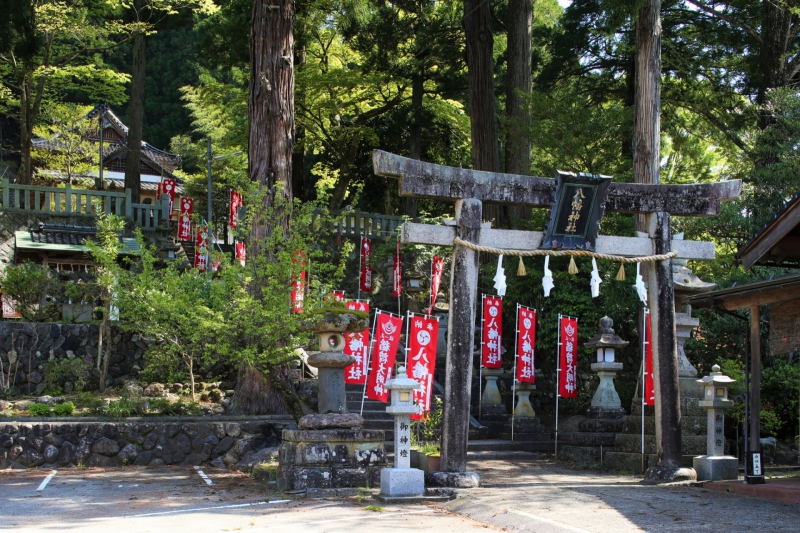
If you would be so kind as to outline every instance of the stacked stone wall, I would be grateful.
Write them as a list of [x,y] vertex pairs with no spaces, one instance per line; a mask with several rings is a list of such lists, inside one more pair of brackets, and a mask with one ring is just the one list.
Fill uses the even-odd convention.
[[129,419],[125,421],[53,422],[0,422],[0,467],[17,469],[44,466],[63,466],[114,467],[125,465],[199,465],[209,463],[215,466],[250,470],[257,463],[276,458],[283,429],[296,427],[291,417],[265,416],[245,419],[216,421],[140,419]]
[[[7,321],[0,323],[0,355],[5,375],[11,367],[11,385],[17,389],[13,392],[24,394],[41,394],[44,390],[44,369],[48,359],[80,359],[89,375],[85,377],[96,385],[100,374],[97,365],[99,324],[20,323]],[[136,377],[145,365],[143,357],[149,345],[148,341],[139,334],[124,331],[121,327],[112,326],[109,349],[111,356],[106,385],[118,385],[129,379]],[[68,394],[72,391],[74,384],[68,381],[60,384]]]

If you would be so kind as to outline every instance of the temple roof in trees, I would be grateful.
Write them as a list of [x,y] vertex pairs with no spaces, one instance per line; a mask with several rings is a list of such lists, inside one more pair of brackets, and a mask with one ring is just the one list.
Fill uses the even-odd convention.
[[772,220],[764,225],[763,229],[755,234],[752,239],[741,248],[736,255],[746,270],[754,264],[787,267],[800,267],[800,195],[796,195],[787,202],[782,210],[776,214]]

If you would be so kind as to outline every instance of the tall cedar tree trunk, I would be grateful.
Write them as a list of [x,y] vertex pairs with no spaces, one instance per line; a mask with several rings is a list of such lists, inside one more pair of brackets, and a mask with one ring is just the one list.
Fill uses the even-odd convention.
[[[467,55],[469,95],[469,110],[471,123],[472,165],[474,169],[495,172],[500,172],[499,139],[494,89],[493,66],[493,36],[491,28],[491,4],[485,0],[465,0],[463,23],[465,32]],[[499,221],[500,207],[496,205],[483,205],[484,219]]]
[[[253,0],[250,53],[249,120],[249,176],[252,181],[257,182],[262,193],[265,210],[270,211],[275,207],[285,206],[283,213],[277,213],[277,218],[264,216],[262,211],[253,221],[248,244],[254,257],[270,260],[268,251],[263,245],[276,230],[288,235],[292,196],[292,158],[294,127],[294,49],[293,28],[295,16],[294,3],[290,0]],[[230,407],[234,413],[258,414],[287,412],[283,397],[288,390],[279,382],[289,374],[285,368],[273,367],[268,375],[262,374],[259,369],[246,362],[239,369],[236,390]],[[270,280],[257,280],[256,283],[266,283]],[[281,201],[276,202],[276,195],[281,195]]]
[[[648,297],[654,328],[654,372],[656,380],[656,399],[657,447],[660,467],[673,471],[681,467],[680,395],[678,375],[677,352],[675,341],[674,292],[672,281],[671,259],[650,265],[648,275]],[[660,152],[661,33],[660,0],[646,0],[639,12],[636,24],[636,80],[634,134],[634,181],[638,183],[658,184],[660,180],[659,168]],[[646,221],[636,221],[640,230],[644,230],[643,223],[647,225],[654,243],[654,253],[662,254],[670,251],[671,238],[669,220],[669,213],[654,213],[646,216]]]
[[[292,161],[292,192],[294,197],[305,201],[309,201],[313,200],[313,187],[306,183],[305,168],[305,141],[306,133],[305,128],[301,125],[296,125]],[[296,27],[295,35],[299,39],[295,42],[294,63],[296,70],[301,68],[307,63],[307,51],[305,43],[306,39],[305,32],[298,32]],[[301,92],[297,97],[298,99],[305,100],[305,94]]]
[[[424,76],[420,73],[416,73],[412,75],[412,106],[409,142],[409,157],[412,159],[421,160],[422,150],[422,123],[421,123],[423,108],[424,84]],[[405,211],[407,216],[413,217],[417,217],[418,213],[418,198],[407,197],[405,200]]]
[[[508,68],[506,90],[506,109],[507,125],[505,149],[505,172],[524,175],[529,174],[531,161],[531,144],[528,136],[522,133],[531,125],[531,117],[520,93],[530,93],[532,88],[532,62],[531,49],[533,14],[533,0],[509,0],[507,26],[508,35],[507,40]],[[508,226],[518,228],[520,220],[530,220],[531,209],[526,207],[504,206],[504,217]]]
[[[141,152],[143,129],[146,53],[146,35],[140,32],[133,36],[132,43],[132,62],[131,89],[129,105],[129,117],[127,147],[125,162],[125,188],[131,190],[131,198],[133,203],[140,203],[140,186],[141,178],[140,174]],[[139,13],[143,7],[144,0],[136,0],[136,8]]]

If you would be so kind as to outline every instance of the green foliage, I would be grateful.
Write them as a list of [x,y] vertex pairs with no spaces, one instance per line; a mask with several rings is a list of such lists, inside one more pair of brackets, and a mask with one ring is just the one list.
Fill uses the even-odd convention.
[[7,266],[4,271],[0,272],[0,283],[3,293],[14,299],[17,303],[17,309],[26,322],[45,321],[48,317],[53,318],[59,314],[52,300],[48,301],[47,296],[51,296],[58,292],[60,287],[52,270],[45,266],[26,261],[20,264]]
[[184,382],[188,377],[180,359],[176,357],[174,353],[164,350],[159,346],[150,346],[144,355],[145,366],[140,373],[140,378],[146,382],[156,382],[165,383]]
[[106,403],[104,399],[96,396],[89,392],[79,392],[74,399],[74,403],[77,408],[86,408],[90,414],[101,415],[104,413],[106,407]]
[[51,409],[48,405],[40,403],[32,404],[28,409],[30,416],[35,417],[45,417],[50,416]]
[[[795,361],[788,361],[778,357],[763,360],[761,384],[761,437],[775,436],[780,439],[791,441],[796,433],[798,421],[798,396],[800,396],[800,364]],[[726,416],[741,424],[744,419],[745,402],[744,387],[744,362],[735,360],[725,360],[719,363],[723,373],[737,381],[729,386],[729,396],[736,404],[726,412]]]
[[99,165],[99,155],[93,144],[87,138],[97,130],[95,122],[85,117],[92,107],[55,103],[42,112],[41,124],[34,128],[35,135],[49,142],[45,147],[33,149],[33,153],[37,160],[37,183],[61,182],[65,176],[67,183],[83,186],[90,186],[94,184],[85,177],[92,170],[96,171]]
[[192,401],[186,402],[180,399],[173,402],[166,398],[157,398],[149,401],[148,413],[152,414],[154,413],[166,416],[194,416],[202,414],[202,410],[197,403]]
[[104,415],[115,418],[121,418],[135,416],[141,416],[147,413],[145,400],[139,399],[135,399],[123,397],[117,400],[112,401],[108,404],[105,410]]
[[53,407],[53,412],[55,416],[60,417],[67,417],[72,415],[75,409],[75,404],[72,402],[63,402],[65,403],[58,404]]
[[43,381],[45,384],[45,393],[53,395],[57,395],[63,393],[63,386],[65,382],[69,382],[73,383],[73,390],[79,393],[83,391],[84,387],[88,384],[90,375],[90,367],[84,363],[82,359],[76,358],[72,359],[52,359],[47,361],[44,366],[43,375]]
[[441,435],[441,428],[443,404],[442,399],[438,396],[433,395],[431,409],[421,420],[411,422],[412,429],[411,433],[412,441],[412,445],[422,453],[429,455],[439,454],[440,448],[439,442]]

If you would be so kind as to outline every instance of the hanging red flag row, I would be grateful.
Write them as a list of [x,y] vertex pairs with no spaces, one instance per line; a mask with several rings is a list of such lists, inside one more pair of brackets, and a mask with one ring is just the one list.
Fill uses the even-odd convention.
[[[356,358],[356,362],[347,367],[345,373],[345,383],[350,384],[365,384],[366,380],[370,342],[370,336],[369,327],[360,332],[346,332],[344,335],[345,342],[344,353],[352,356]],[[353,300],[345,303],[347,310],[354,310],[369,313],[370,309],[370,305],[368,301]],[[342,292],[342,297],[344,297],[344,291],[334,291],[334,295],[338,292]]]
[[501,347],[502,333],[502,297],[483,295],[482,310],[483,308],[482,323],[481,367],[492,369],[497,369],[502,367]]
[[644,316],[645,326],[645,347],[644,351],[645,357],[644,395],[643,396],[644,404],[648,406],[655,406],[655,392],[653,370],[653,361],[652,338],[651,322],[649,310],[645,310]]
[[406,319],[410,321],[409,332],[407,338],[407,349],[406,364],[408,377],[418,382],[420,386],[413,391],[413,400],[418,412],[411,415],[411,420],[420,420],[430,411],[439,329],[438,319],[427,316],[416,315],[409,313]]
[[444,260],[442,257],[434,256],[431,263],[431,285],[430,304],[426,314],[432,315],[442,277]]
[[517,334],[515,351],[516,363],[515,379],[520,382],[529,383],[535,383],[535,374],[534,361],[536,337],[536,310],[528,307],[517,304]]
[[577,398],[578,394],[577,385],[577,355],[578,333],[578,318],[559,315],[559,340],[558,395],[565,398]]
[[360,244],[360,278],[359,289],[360,291],[371,292],[372,288],[372,268],[371,261],[372,245],[371,240],[362,236]]
[[399,316],[377,310],[375,316],[374,329],[374,346],[372,350],[367,381],[366,398],[380,401],[386,403],[389,396],[389,390],[385,388],[386,383],[391,380],[396,358],[396,352],[399,345],[403,319]]

